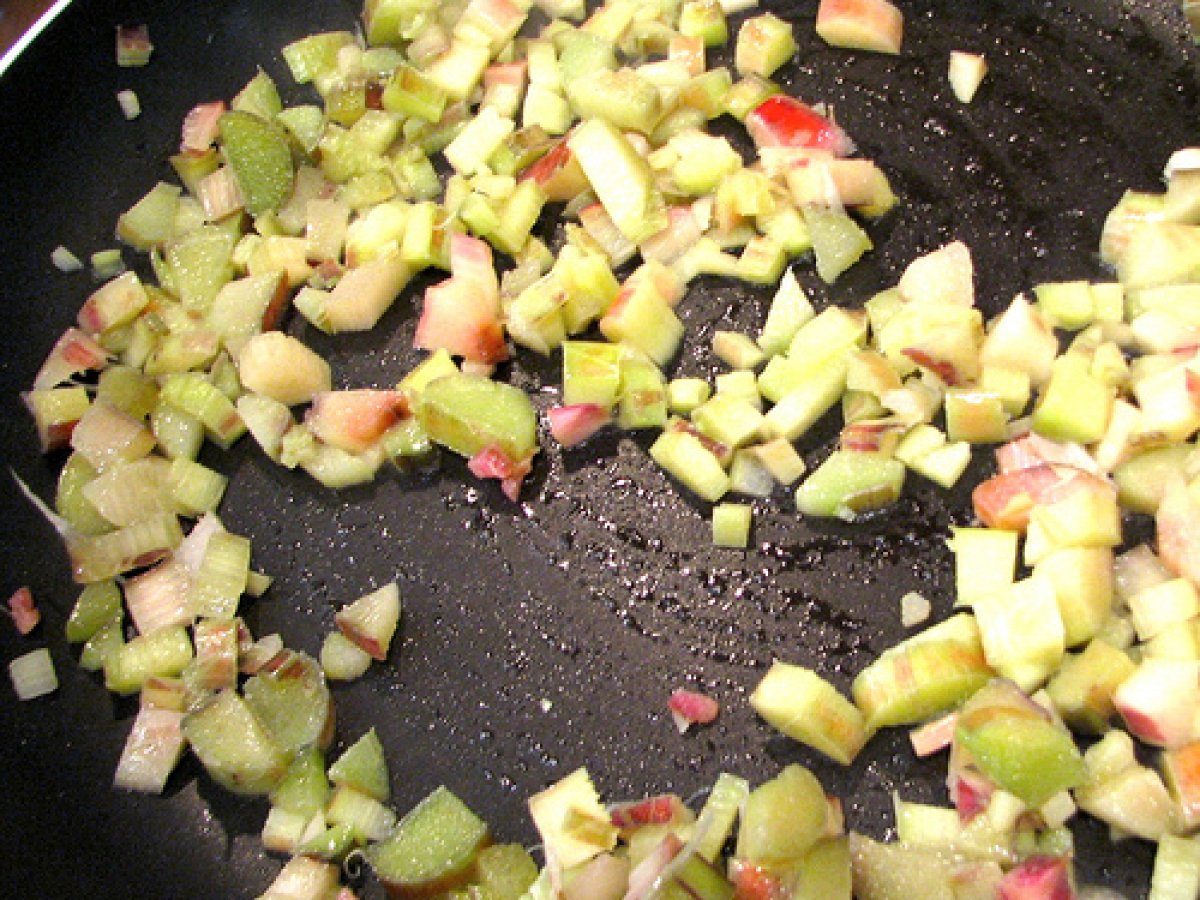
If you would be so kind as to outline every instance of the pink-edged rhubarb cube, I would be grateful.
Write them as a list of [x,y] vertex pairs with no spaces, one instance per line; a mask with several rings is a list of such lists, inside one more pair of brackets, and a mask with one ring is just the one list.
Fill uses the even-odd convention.
[[896,55],[900,52],[903,36],[903,16],[900,10],[887,0],[821,0],[816,18],[816,31],[821,38],[832,46]]

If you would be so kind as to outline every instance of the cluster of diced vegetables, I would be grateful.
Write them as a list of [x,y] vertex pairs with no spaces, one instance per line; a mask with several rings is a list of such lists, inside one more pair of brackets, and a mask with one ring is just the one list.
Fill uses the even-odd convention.
[[[173,164],[185,188],[162,182],[120,218],[118,232],[131,246],[149,252],[158,285],[125,272],[94,293],[27,396],[47,450],[62,445],[81,419],[82,434],[145,423],[131,457],[152,437],[170,459],[194,457],[204,436],[226,447],[248,430],[271,458],[337,488],[371,479],[385,461],[422,456],[436,443],[468,457],[476,475],[497,478],[514,498],[538,448],[536,414],[524,393],[489,377],[515,344],[546,354],[564,348],[563,404],[549,412],[549,430],[565,444],[577,443],[614,418],[623,429],[662,428],[669,433],[653,454],[669,469],[687,461],[699,426],[723,435],[745,410],[740,400],[686,381],[669,384],[663,371],[677,352],[684,328],[675,310],[693,277],[716,273],[774,285],[790,259],[813,249],[821,275],[831,281],[871,245],[844,207],[878,216],[895,202],[883,173],[868,160],[843,158],[853,145],[832,120],[782,92],[767,77],[795,52],[790,25],[767,13],[745,21],[737,34],[736,77],[726,68],[705,69],[705,49],[729,36],[725,13],[718,3],[606,4],[579,27],[557,17],[532,38],[512,40],[529,16],[519,3],[368,5],[366,51],[347,32],[316,35],[286,47],[283,54],[297,80],[315,84],[325,103],[284,108],[272,80],[261,71],[231,103],[203,103],[189,114]],[[333,333],[372,329],[418,271],[448,267],[451,277],[426,289],[414,343],[431,357],[394,387],[335,390],[329,365],[295,338],[274,329],[290,302],[314,327]],[[760,158],[749,166],[727,139],[706,133],[706,121],[726,113],[744,121]],[[563,203],[571,221],[556,257],[531,231],[547,202]],[[806,300],[791,280],[768,349],[778,352]],[[760,352],[747,338],[722,333],[717,350],[746,369]],[[797,455],[778,441],[760,454],[783,479],[797,472]],[[60,382],[86,369],[104,369],[97,398]],[[752,438],[743,419],[723,463]],[[496,275],[493,247],[514,260],[502,280]],[[444,186],[433,161],[439,153],[452,172]],[[593,326],[611,343],[578,339]],[[727,383],[754,392],[753,381],[741,376]],[[288,407],[310,405],[300,422]],[[642,265],[618,279],[639,253]]]
[[[370,0],[365,9],[366,49],[349,33],[316,34],[283,49],[295,80],[315,85],[323,104],[284,107],[273,81],[261,71],[231,103],[202,103],[187,117],[174,167],[184,188],[161,182],[120,218],[120,238],[148,254],[157,284],[123,272],[94,292],[25,395],[46,451],[69,447],[54,506],[83,592],[67,626],[84,665],[142,703],[115,780],[130,790],[160,791],[186,746],[231,791],[271,796],[265,845],[293,856],[266,897],[345,897],[336,864],[361,849],[388,888],[401,895],[597,900],[667,895],[700,898],[961,896],[1071,897],[1071,818],[1079,807],[1125,835],[1159,842],[1153,897],[1193,897],[1200,880],[1200,754],[1200,496],[1190,440],[1200,426],[1200,166],[1190,151],[1173,159],[1165,194],[1127,193],[1106,222],[1101,251],[1118,281],[1041,284],[988,324],[975,304],[970,250],[955,242],[913,262],[898,283],[857,309],[812,306],[787,263],[809,252],[829,283],[871,247],[854,217],[883,215],[895,201],[884,175],[825,113],[786,95],[769,78],[796,51],[790,25],[769,13],[745,18],[737,32],[734,71],[705,67],[706,50],[729,39],[729,14],[753,4],[611,0],[587,16],[581,1],[537,2],[547,21],[533,37],[518,37],[534,10],[515,0]],[[443,787],[401,819],[390,810],[384,751],[371,731],[326,767],[333,725],[328,679],[355,678],[386,655],[401,613],[394,584],[342,609],[317,661],[270,635],[255,641],[237,615],[240,597],[264,592],[270,579],[251,569],[249,540],[226,531],[215,514],[227,480],[197,460],[205,438],[225,448],[248,432],[270,458],[336,488],[372,479],[382,466],[448,448],[516,499],[538,449],[538,418],[526,393],[493,377],[511,344],[563,359],[562,401],[547,413],[549,434],[571,447],[606,427],[659,430],[650,456],[688,490],[713,504],[716,542],[747,546],[751,507],[725,496],[766,497],[806,474],[796,443],[835,406],[844,420],[838,446],[795,490],[801,514],[852,519],[895,501],[909,471],[947,487],[959,480],[976,445],[999,444],[1000,473],[974,489],[980,527],[954,529],[958,614],[887,651],[854,679],[851,702],[813,671],[776,661],[750,699],[767,723],[846,765],[879,728],[910,725],[918,754],[949,748],[951,810],[896,799],[897,845],[846,834],[839,807],[807,770],[794,765],[758,788],[723,774],[697,815],[673,794],[606,808],[582,769],[529,801],[546,857],[540,869],[520,846],[490,846],[486,825]],[[430,355],[395,387],[334,390],[329,363],[277,327],[290,304],[314,327],[332,333],[374,328],[417,273],[432,266],[451,274],[425,291],[414,343]],[[684,334],[678,306],[699,274],[779,286],[759,334],[717,331],[712,350],[730,369],[715,381],[667,376]],[[825,0],[816,27],[828,42],[891,54],[900,50],[900,14],[884,0]],[[1123,551],[1121,509],[1157,517],[1157,543]],[[704,125],[722,114],[743,121],[756,150],[753,162]],[[566,204],[558,253],[532,232],[547,203]],[[974,92],[982,63],[959,60],[950,68],[961,97]],[[1133,739],[1163,751],[1157,770],[1138,761]],[[1067,727],[1100,739],[1082,752]],[[493,249],[514,263],[498,276]]]

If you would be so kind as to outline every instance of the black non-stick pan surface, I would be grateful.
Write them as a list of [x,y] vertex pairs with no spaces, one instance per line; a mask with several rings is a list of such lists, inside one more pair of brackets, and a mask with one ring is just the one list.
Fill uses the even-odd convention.
[[[610,801],[667,790],[690,796],[727,769],[761,781],[792,760],[811,766],[829,790],[845,798],[849,827],[888,837],[891,793],[944,804],[944,758],[916,762],[902,730],[877,736],[851,768],[840,768],[773,732],[756,718],[745,699],[774,657],[812,667],[842,688],[874,656],[901,637],[899,598],[918,589],[944,617],[953,600],[946,526],[971,520],[965,489],[947,494],[913,477],[896,508],[855,526],[800,520],[786,492],[756,506],[752,551],[712,549],[706,511],[670,483],[647,458],[648,437],[625,434],[562,453],[546,441],[518,506],[449,458],[439,471],[385,475],[372,485],[335,494],[265,461],[246,440],[228,454],[206,451],[206,461],[234,475],[222,515],[229,528],[253,538],[255,566],[277,577],[268,594],[245,609],[256,635],[279,631],[289,645],[315,654],[337,607],[395,578],[405,599],[403,625],[388,663],[336,692],[340,747],[374,725],[387,748],[395,807],[402,812],[443,782],[492,823],[499,839],[536,843],[524,798],[583,764]],[[62,681],[56,695],[23,704],[0,682],[0,867],[3,896],[122,898],[254,897],[267,886],[282,861],[263,853],[257,837],[267,807],[216,789],[190,758],[172,775],[163,798],[117,792],[109,783],[135,709],[78,667],[61,631],[76,593],[55,533],[17,492],[9,467],[43,497],[51,496],[61,456],[41,457],[18,395],[93,286],[88,274],[60,274],[49,260],[59,243],[82,255],[114,245],[115,217],[168,172],[182,116],[196,102],[232,96],[262,65],[297,100],[277,48],[314,30],[354,26],[357,5],[336,0],[289,4],[258,0],[163,4],[78,0],[0,78],[0,423],[3,449],[0,595],[29,584],[46,618],[28,639],[0,619],[0,658],[48,645]],[[1103,217],[1125,188],[1157,189],[1170,151],[1200,139],[1196,61],[1176,2],[907,2],[904,53],[896,58],[830,49],[814,36],[815,1],[763,4],[794,22],[800,52],[781,77],[796,96],[829,103],[861,149],[889,172],[902,204],[870,229],[877,251],[828,289],[802,261],[798,275],[817,303],[857,304],[897,279],[912,257],[957,238],[975,251],[979,302],[991,314],[1038,280],[1105,277],[1095,253]],[[419,280],[371,334],[326,338],[294,316],[286,326],[331,359],[340,386],[392,385],[419,358],[410,346],[422,287]],[[770,292],[702,279],[682,304],[689,337],[674,373],[709,374],[717,370],[707,350],[714,328],[757,329]],[[1082,878],[1138,897],[1147,889],[1153,848],[1137,841],[1110,846],[1104,827],[1081,821],[1076,829]],[[724,704],[716,724],[681,737],[670,723],[665,700],[678,685],[702,689]],[[973,105],[957,104],[944,75],[953,48],[985,53],[992,70]],[[113,61],[114,25],[148,22],[156,50],[148,68],[120,71]],[[502,376],[533,390],[539,406],[551,404],[558,363],[522,356]],[[837,426],[830,422],[802,446],[810,464],[820,461]],[[125,122],[113,95],[134,88],[144,104],[141,119]],[[992,464],[982,451],[968,477],[977,478]]]

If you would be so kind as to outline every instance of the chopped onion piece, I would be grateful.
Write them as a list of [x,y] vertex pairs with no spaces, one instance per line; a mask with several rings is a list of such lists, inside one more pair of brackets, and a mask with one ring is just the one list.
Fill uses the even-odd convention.
[[51,657],[47,648],[41,648],[17,658],[9,663],[9,674],[19,700],[26,701],[54,692],[58,687],[58,682]]
[[680,855],[684,845],[675,834],[668,832],[657,846],[630,872],[627,891],[623,900],[642,900],[653,893],[655,887],[666,882],[664,875],[675,858]]
[[215,514],[205,514],[194,525],[175,553],[175,558],[185,565],[193,577],[199,572],[211,535],[225,531],[223,524]]
[[60,245],[51,252],[51,261],[56,268],[65,273],[71,273],[79,271],[84,268],[83,262],[72,252],[64,246]]
[[131,121],[139,117],[141,113],[141,108],[140,101],[137,95],[133,90],[126,89],[117,92],[116,97],[125,119]]

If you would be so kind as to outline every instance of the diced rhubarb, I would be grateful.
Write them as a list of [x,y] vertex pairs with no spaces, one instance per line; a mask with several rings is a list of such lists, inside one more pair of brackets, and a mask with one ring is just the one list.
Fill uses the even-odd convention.
[[714,721],[719,714],[720,708],[718,701],[704,694],[684,689],[678,689],[673,692],[668,701],[668,706],[679,730],[683,732],[692,725],[707,725]]
[[948,748],[952,742],[957,722],[957,713],[950,713],[911,731],[909,737],[915,753],[918,757],[929,756]]
[[611,410],[603,405],[591,403],[552,407],[547,412],[551,434],[562,446],[571,447],[584,442],[612,420]]
[[426,289],[423,311],[416,330],[413,346],[429,350],[446,349],[451,353],[479,363],[494,363],[504,361],[508,356],[503,329],[491,303],[481,303],[479,294],[467,283],[452,278]]
[[757,148],[776,147],[810,148],[828,151],[838,156],[845,156],[854,148],[850,138],[839,126],[798,99],[779,94],[765,99],[746,116],[745,125]]
[[414,345],[424,349],[443,349],[472,361],[491,364],[508,358],[500,317],[499,290],[490,248],[486,243],[470,236],[455,233],[451,236],[450,257],[452,277],[426,290],[424,310],[417,327]]
[[35,390],[51,388],[84,371],[104,369],[109,361],[108,352],[99,344],[80,329],[72,327],[67,329],[57,341],[36,375],[33,386]]
[[36,608],[32,592],[28,586],[22,586],[11,595],[8,601],[8,606],[15,625],[20,634],[28,635],[41,619],[40,611]]
[[684,812],[685,808],[680,798],[674,794],[661,794],[637,801],[615,805],[609,809],[611,823],[619,828],[630,829],[645,825],[660,825],[669,824],[678,820]]
[[364,452],[378,442],[384,433],[409,414],[408,400],[402,392],[391,390],[358,389],[342,391],[328,391],[317,394],[304,420],[314,435],[326,443],[352,453]]
[[342,609],[335,616],[335,623],[341,632],[375,659],[381,661],[385,659],[401,615],[401,602],[398,585],[393,582],[360,598]]
[[1035,504],[1044,504],[1063,497],[1075,489],[1090,483],[1104,484],[1097,477],[1072,467],[1058,464],[1044,464],[1023,469],[1001,473],[979,484],[973,492],[972,499],[976,514],[989,527],[1020,531],[1027,527],[1031,510]]
[[1173,489],[1167,489],[1156,515],[1159,554],[1166,566],[1176,574],[1188,578],[1195,584],[1200,584],[1200,504],[1191,492],[1179,482]]
[[499,446],[491,445],[479,451],[468,462],[468,467],[475,476],[482,479],[495,479],[501,481],[501,487],[506,496],[514,502],[518,501],[521,485],[532,468],[531,456],[520,459],[514,459],[508,455]]
[[731,877],[735,891],[733,900],[781,900],[789,896],[791,892],[780,875],[771,871],[766,867],[755,864],[747,860],[733,859],[730,863]]
[[144,24],[130,26],[121,25],[117,27],[116,36],[116,60],[119,67],[140,67],[148,64],[153,50],[153,46],[150,39],[148,26]]
[[181,151],[185,153],[201,154],[207,151],[217,139],[219,132],[219,120],[226,111],[225,101],[213,101],[199,104],[189,111],[182,122]]
[[821,0],[816,18],[816,31],[821,38],[832,46],[870,51],[895,55],[900,52],[903,35],[903,16],[900,10],[887,0]]
[[102,285],[85,301],[77,316],[77,321],[83,330],[94,335],[131,322],[150,302],[145,288],[135,272],[126,272]]
[[543,156],[527,168],[521,175],[522,179],[530,178],[536,181],[542,189],[548,201],[555,202],[569,201],[588,188],[587,178],[564,137]]
[[1196,706],[1200,701],[1200,669],[1195,661],[1147,658],[1114,691],[1113,701],[1128,729],[1134,736],[1148,743],[1172,749],[1184,746],[1197,736],[1194,722]]
[[1026,859],[1005,875],[997,886],[996,897],[1000,900],[1072,900],[1077,896],[1071,884],[1069,859],[1065,857],[1058,857],[1035,855]]
[[973,769],[964,769],[951,774],[949,781],[949,791],[951,800],[958,812],[960,820],[964,823],[969,823],[978,815],[986,810],[995,787],[989,779]]

